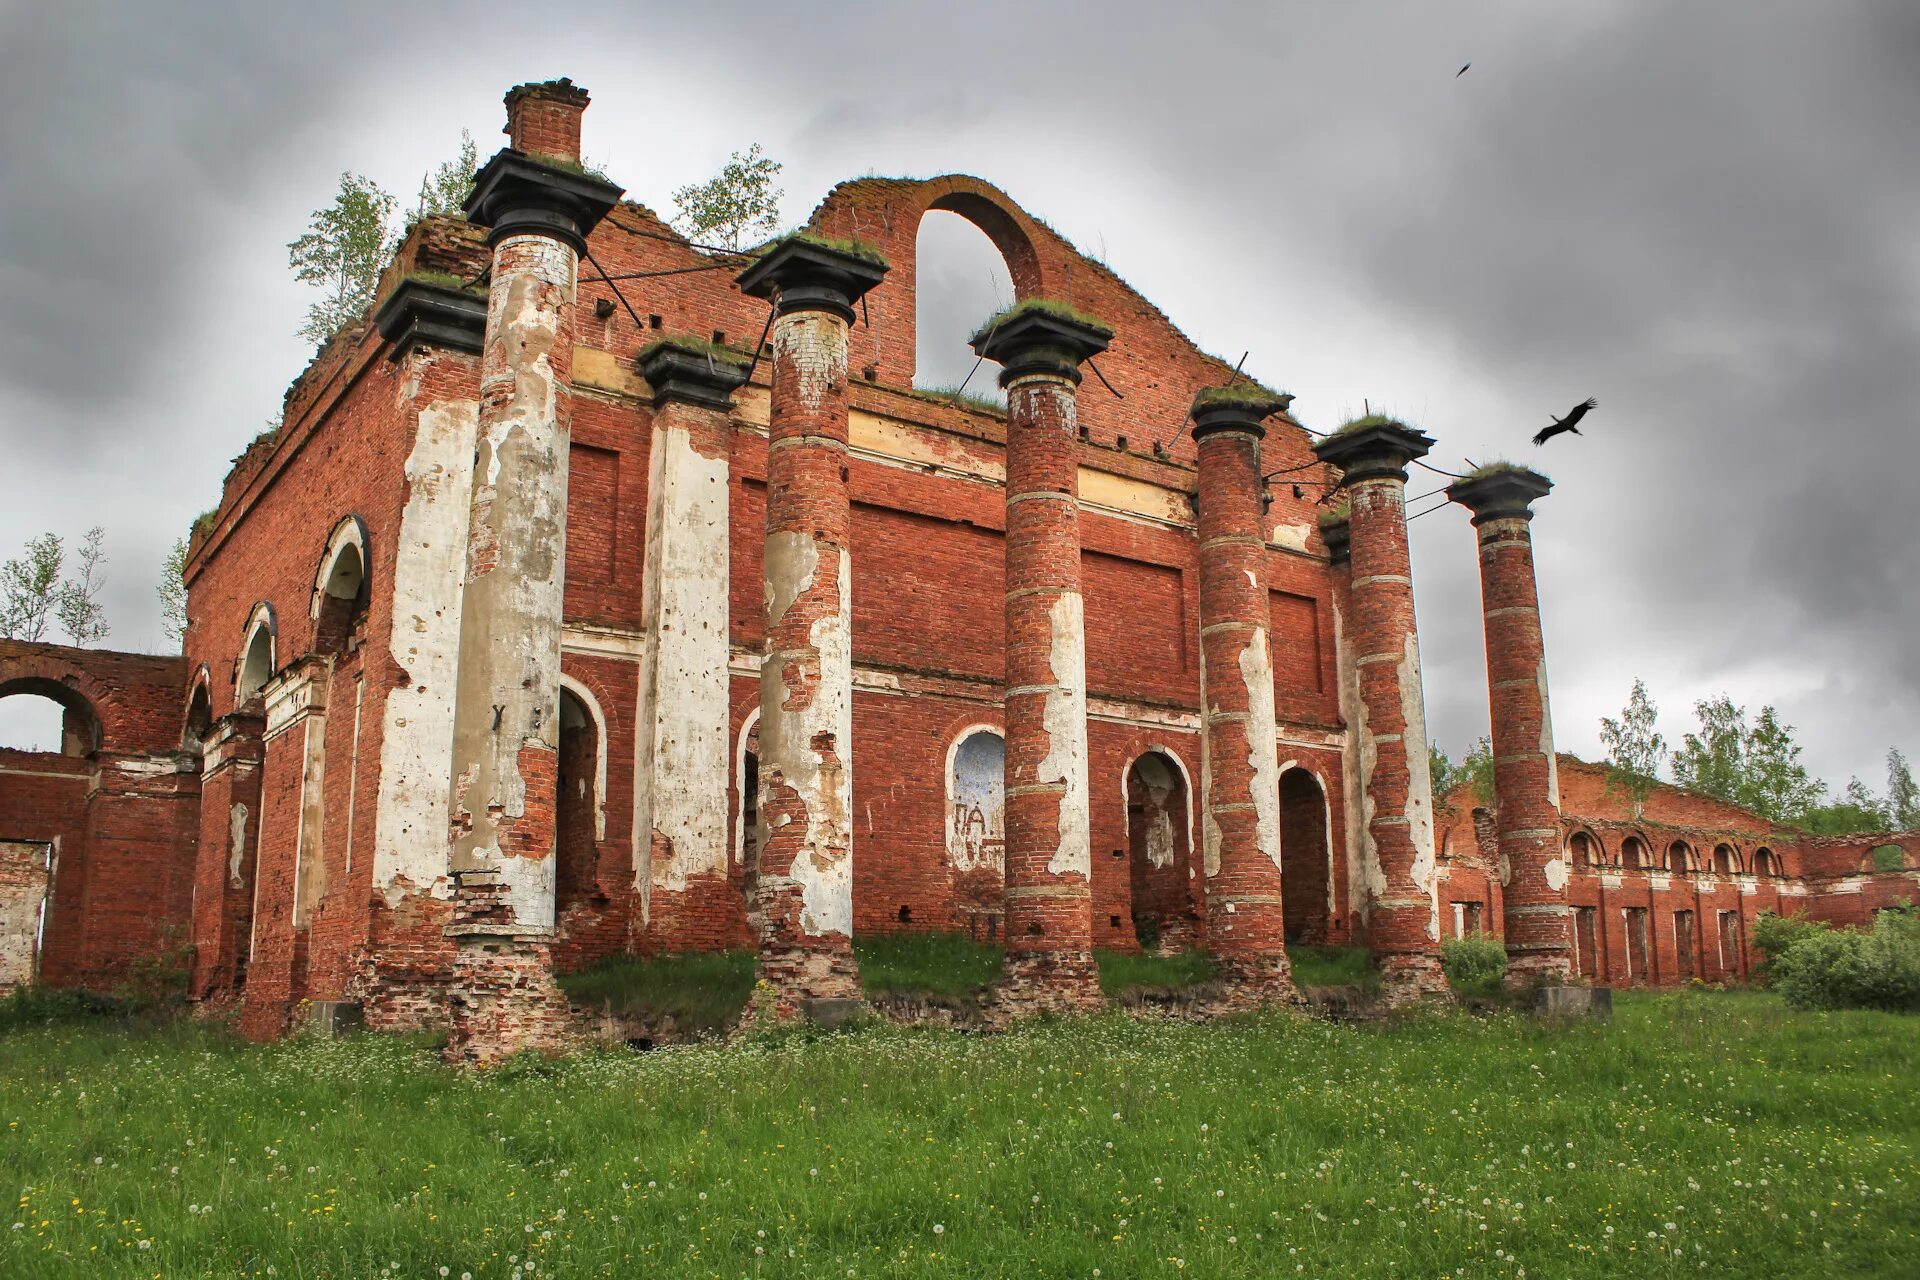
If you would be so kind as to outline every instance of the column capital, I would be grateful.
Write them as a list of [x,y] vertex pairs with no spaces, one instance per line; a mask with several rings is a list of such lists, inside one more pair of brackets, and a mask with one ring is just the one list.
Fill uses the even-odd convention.
[[576,253],[584,251],[586,238],[624,193],[622,187],[587,171],[566,157],[540,156],[505,148],[492,157],[475,175],[473,190],[463,206],[468,220],[487,227],[490,246],[508,235],[544,235],[569,244]]
[[1342,468],[1342,486],[1374,478],[1406,479],[1406,464],[1426,455],[1435,441],[1420,431],[1396,420],[1378,415],[1370,415],[1350,422],[1314,445],[1314,452],[1320,460]]
[[1003,365],[999,380],[1003,389],[1018,377],[1034,374],[1050,375],[1077,384],[1081,381],[1080,363],[1107,350],[1113,331],[1109,326],[1059,301],[1029,298],[989,319],[968,341],[978,355]]
[[747,381],[748,359],[739,352],[691,337],[674,336],[655,341],[640,352],[635,365],[652,390],[655,409],[671,401],[725,412],[731,409],[733,392]]
[[1222,431],[1240,431],[1262,439],[1265,434],[1264,419],[1287,410],[1293,399],[1292,395],[1273,391],[1256,383],[1244,382],[1204,388],[1196,396],[1190,410],[1190,418],[1194,421],[1193,436],[1197,440]]
[[1445,493],[1450,500],[1467,507],[1473,513],[1472,522],[1476,527],[1490,520],[1510,518],[1530,520],[1533,514],[1530,503],[1550,492],[1553,486],[1547,477],[1519,464],[1500,462],[1481,467],[1467,477],[1448,486]]
[[403,278],[377,309],[373,321],[382,338],[393,344],[387,358],[397,361],[414,346],[423,344],[475,354],[482,352],[488,303],[485,291],[476,292],[454,284],[418,276]]
[[737,287],[750,296],[775,300],[778,315],[801,311],[827,311],[850,323],[855,318],[854,303],[883,281],[890,264],[880,252],[858,241],[831,239],[805,231],[774,241],[754,264],[736,276]]

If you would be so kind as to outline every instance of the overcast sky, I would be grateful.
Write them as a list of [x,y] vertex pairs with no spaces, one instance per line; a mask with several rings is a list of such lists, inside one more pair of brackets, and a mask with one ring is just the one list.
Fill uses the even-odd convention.
[[[1326,430],[1371,401],[1436,435],[1438,464],[1506,455],[1543,467],[1558,485],[1535,521],[1556,726],[1562,748],[1597,756],[1597,723],[1644,676],[1676,740],[1701,696],[1776,703],[1829,781],[1858,772],[1878,790],[1890,744],[1920,757],[1920,581],[1914,485],[1920,393],[1920,5],[1842,3],[1045,5],[480,4],[0,3],[0,556],[41,530],[108,529],[112,645],[159,650],[159,565],[308,358],[296,331],[310,295],[287,272],[285,247],[350,168],[406,198],[470,128],[485,155],[500,143],[501,92],[514,82],[568,75],[593,92],[587,155],[656,210],[754,140],[784,162],[785,217],[798,222],[839,177],[977,172],[1115,268],[1207,350],[1251,354],[1249,371],[1296,394],[1302,420]],[[1485,729],[1485,673],[1472,535],[1458,508],[1412,525],[1431,726],[1455,755]],[[995,286],[961,236],[938,236],[955,330],[984,316]],[[1586,432],[1535,451],[1530,433],[1590,394],[1601,401]]]

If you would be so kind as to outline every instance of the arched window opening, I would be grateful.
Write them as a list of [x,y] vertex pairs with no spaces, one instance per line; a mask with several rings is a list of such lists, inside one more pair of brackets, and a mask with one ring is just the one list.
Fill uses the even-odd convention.
[[78,757],[90,754],[100,746],[99,722],[83,699],[50,682],[23,681],[0,688],[0,749]]
[[1325,795],[1317,779],[1305,768],[1290,768],[1281,773],[1279,785],[1281,834],[1283,915],[1285,939],[1290,943],[1329,945],[1333,940],[1328,935],[1332,872],[1328,834],[1328,813]]
[[1695,869],[1692,851],[1686,842],[1676,840],[1669,845],[1666,856],[1666,870],[1676,874],[1685,874]]
[[319,595],[314,644],[315,651],[322,654],[335,654],[345,649],[356,624],[365,616],[365,576],[359,548],[348,544],[336,556]]
[[1621,860],[1625,867],[1635,869],[1651,869],[1652,861],[1647,844],[1637,836],[1628,836],[1621,843]]
[[1782,875],[1777,857],[1771,849],[1763,846],[1756,850],[1754,856],[1754,870],[1756,875],[1771,877]]
[[189,704],[182,735],[182,751],[197,752],[202,750],[211,727],[211,709],[209,688],[205,679],[200,677],[196,682]]
[[245,649],[236,687],[236,705],[243,706],[257,697],[275,670],[274,639],[270,617],[263,605],[256,613]]
[[1149,751],[1136,759],[1127,772],[1128,854],[1132,937],[1142,949],[1169,951],[1192,946],[1197,932],[1189,887],[1188,804],[1184,779],[1176,765],[1163,753]]
[[1718,874],[1729,875],[1737,873],[1741,868],[1736,850],[1729,844],[1721,843],[1715,846],[1712,857],[1712,870]]
[[991,726],[977,726],[964,731],[950,749],[947,773],[946,851],[953,888],[954,926],[980,942],[999,939],[1004,909],[1005,799],[1004,789],[1005,745],[1001,733]]
[[598,769],[600,738],[595,716],[574,689],[562,687],[559,703],[558,793],[556,815],[556,910],[596,897],[598,857],[596,819],[600,804]]
[[977,359],[967,340],[988,317],[1014,302],[1014,289],[1007,263],[990,238],[965,216],[934,209],[923,216],[917,233],[915,286],[917,347],[913,386],[927,390],[952,392],[965,380],[965,396],[1005,407],[1005,396],[997,384],[997,366],[983,366],[968,379]]
[[1604,858],[1599,844],[1589,833],[1582,831],[1573,833],[1569,846],[1570,862],[1577,867],[1597,867],[1603,864]]

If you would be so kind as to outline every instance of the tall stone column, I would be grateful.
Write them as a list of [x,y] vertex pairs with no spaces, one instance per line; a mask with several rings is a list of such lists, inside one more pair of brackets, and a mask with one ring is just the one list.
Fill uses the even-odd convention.
[[1346,633],[1356,688],[1354,733],[1361,803],[1358,872],[1366,934],[1389,1000],[1402,1001],[1448,991],[1439,964],[1440,935],[1428,746],[1405,512],[1406,465],[1427,453],[1434,441],[1420,432],[1390,419],[1367,417],[1316,443],[1316,456],[1342,469],[1348,509],[1351,614]]
[[558,715],[574,308],[578,259],[587,235],[618,198],[619,188],[566,167],[578,163],[578,120],[588,96],[566,82],[518,87],[507,95],[511,145],[480,170],[465,209],[470,220],[488,227],[492,258],[461,624],[452,761],[452,870],[456,885],[451,935],[458,945],[450,994],[448,1059],[484,1065],[526,1047],[554,1044],[564,1036],[566,1008],[551,980],[549,947],[554,916]]
[[1199,586],[1202,724],[1202,796],[1206,940],[1237,1000],[1250,1004],[1295,997],[1285,945],[1278,779],[1276,703],[1270,639],[1271,614],[1265,575],[1264,486],[1261,471],[1262,420],[1286,408],[1288,398],[1244,384],[1203,390],[1191,407],[1198,455]]
[[883,279],[885,261],[801,235],[782,242],[738,278],[743,292],[774,301],[764,564],[767,616],[761,692],[756,898],[750,908],[759,939],[761,978],[773,986],[776,1017],[844,1017],[861,997],[853,945],[851,572],[847,376],[848,333],[858,299]]
[[245,974],[246,949],[251,930],[252,894],[259,829],[264,717],[241,710],[215,721],[204,734],[199,827],[192,923],[194,958],[190,991],[197,1000],[232,991]]
[[636,887],[643,896],[648,924],[668,937],[719,942],[732,915],[728,877],[729,681],[729,414],[733,392],[746,381],[746,358],[687,339],[668,338],[644,349],[637,364],[654,395],[642,597],[643,659],[636,726],[635,813]]
[[1570,910],[1567,893],[1569,870],[1561,848],[1557,777],[1542,634],[1530,533],[1531,503],[1551,491],[1550,480],[1526,468],[1509,464],[1486,469],[1448,487],[1448,497],[1470,509],[1478,540],[1488,672],[1500,876],[1504,891],[1503,921],[1510,985],[1563,984],[1571,973]]
[[1092,948],[1090,826],[1084,622],[1078,513],[1076,399],[1082,361],[1105,350],[1112,330],[1067,312],[1029,301],[987,324],[971,340],[976,353],[1003,365],[999,383],[1008,393],[1005,499],[1005,774],[1006,962],[995,1004],[1008,1015],[1093,1008],[1103,1003]]

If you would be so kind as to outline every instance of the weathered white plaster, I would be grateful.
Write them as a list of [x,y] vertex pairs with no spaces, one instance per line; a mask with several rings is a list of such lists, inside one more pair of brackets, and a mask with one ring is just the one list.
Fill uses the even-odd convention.
[[1259,850],[1279,870],[1282,858],[1278,788],[1279,776],[1276,753],[1278,733],[1268,632],[1264,627],[1255,627],[1239,657],[1240,674],[1245,684],[1248,708],[1246,732],[1249,749],[1248,762],[1252,772],[1251,795],[1256,821],[1256,839]]
[[806,532],[779,531],[767,534],[764,554],[765,574],[764,594],[769,628],[778,625],[794,601],[812,587],[818,565],[819,549],[814,538]]
[[1347,767],[1343,772],[1344,809],[1349,818],[1345,828],[1348,865],[1348,909],[1362,924],[1368,919],[1371,901],[1385,895],[1386,883],[1379,863],[1377,845],[1371,833],[1372,804],[1368,785],[1375,767],[1375,749],[1368,729],[1364,699],[1359,698],[1355,658],[1344,630],[1344,619],[1336,598],[1331,600],[1335,647],[1337,696],[1342,717],[1348,727]]
[[838,316],[824,311],[810,309],[792,312],[777,319],[773,331],[775,360],[788,362],[796,375],[796,393],[809,411],[817,411],[828,391],[835,385],[844,385],[847,375],[847,323]]
[[1398,683],[1405,726],[1402,743],[1407,761],[1409,782],[1405,810],[1409,835],[1413,845],[1412,883],[1429,901],[1428,938],[1434,941],[1440,940],[1440,928],[1432,806],[1431,782],[1421,667],[1417,635],[1411,631],[1406,635],[1404,655],[1398,667]]
[[[633,843],[637,886],[642,893],[644,918],[650,919],[653,890],[682,891],[693,876],[724,876],[727,864],[728,708],[728,460],[701,455],[685,428],[656,421],[651,452],[642,616],[646,643],[639,686]],[[657,835],[664,855],[655,859]]]
[[1270,544],[1296,551],[1306,551],[1308,538],[1314,526],[1308,523],[1279,523],[1272,526],[1267,540]]
[[1550,889],[1557,894],[1564,891],[1569,880],[1569,868],[1567,862],[1557,854],[1547,860],[1544,866],[1544,875]]
[[[819,663],[819,677],[808,703],[799,709],[786,706],[791,696],[782,676],[783,654],[770,652],[764,671],[760,738],[761,822],[772,822],[767,794],[775,779],[796,791],[805,809],[806,826],[788,874],[802,892],[801,929],[809,935],[852,934],[852,841],[851,774],[852,718],[851,571],[849,552],[839,548],[838,610],[813,622],[808,636]],[[813,744],[825,736],[834,744],[830,763]]]
[[[395,547],[388,654],[407,674],[385,697],[376,805],[373,885],[391,908],[409,888],[448,897],[449,762],[451,757],[461,616],[461,583],[465,574],[477,409],[474,400],[434,401],[420,411],[413,446],[405,465],[406,497]],[[417,394],[419,367],[412,383],[402,394],[407,403]]]
[[1058,847],[1047,866],[1051,875],[1077,874],[1090,880],[1090,804],[1085,707],[1084,603],[1079,592],[1062,592],[1049,609],[1050,639],[1049,665],[1055,682],[1044,694],[1043,720],[1049,743],[1048,751],[1036,768],[1036,782],[1043,783],[1064,783],[1058,814]]
[[1560,806],[1560,796],[1558,784],[1557,761],[1552,728],[1546,666],[1543,658],[1537,668],[1541,727],[1539,748],[1545,756],[1547,773],[1548,801],[1558,813]]
[[245,803],[235,802],[230,806],[229,821],[229,886],[237,889],[243,886],[243,862],[246,849],[246,836],[248,812]]

